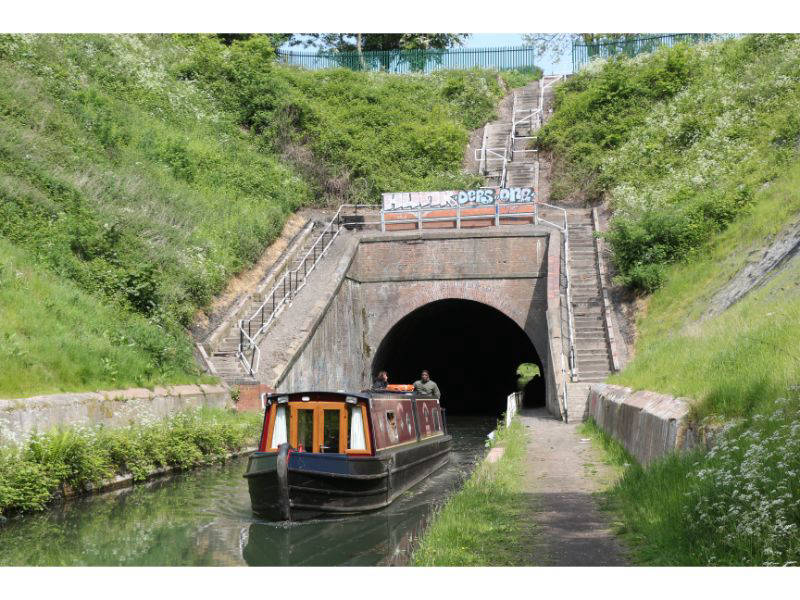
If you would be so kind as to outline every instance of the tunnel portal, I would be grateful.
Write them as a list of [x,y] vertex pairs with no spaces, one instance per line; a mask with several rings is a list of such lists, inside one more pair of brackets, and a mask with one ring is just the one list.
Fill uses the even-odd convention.
[[[470,300],[446,299],[429,303],[413,311],[400,320],[381,341],[372,363],[372,378],[381,370],[388,371],[390,383],[411,383],[419,378],[422,369],[427,369],[439,387],[442,395],[442,404],[450,414],[488,414],[499,415],[505,410],[507,395],[517,390],[517,368],[522,363],[536,363],[541,370],[542,364],[529,337],[514,321],[495,308]],[[544,388],[540,386],[526,390],[526,405],[544,404]]]

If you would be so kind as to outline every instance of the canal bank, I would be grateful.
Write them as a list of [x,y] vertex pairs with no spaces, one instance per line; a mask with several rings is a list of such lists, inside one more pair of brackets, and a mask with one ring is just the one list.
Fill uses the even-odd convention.
[[289,524],[267,522],[253,517],[244,474],[246,459],[235,459],[218,466],[187,472],[103,495],[66,502],[44,512],[11,518],[0,530],[0,565],[148,565],[152,566],[277,565],[331,566],[336,565],[404,565],[435,509],[460,487],[484,454],[484,439],[494,426],[494,418],[449,416],[448,427],[455,439],[450,464],[399,497],[392,505],[380,511],[351,517]]
[[237,413],[231,410],[205,407],[184,410],[168,418],[125,427],[109,428],[98,426],[55,428],[43,434],[35,434],[19,446],[0,446],[0,515],[43,510],[56,500],[128,485],[179,470],[220,462],[257,443],[262,417],[255,413]]

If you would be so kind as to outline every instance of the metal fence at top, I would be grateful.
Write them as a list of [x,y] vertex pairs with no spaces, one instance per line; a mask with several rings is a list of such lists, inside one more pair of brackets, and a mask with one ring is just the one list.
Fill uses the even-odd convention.
[[577,40],[573,42],[572,55],[573,72],[576,72],[595,58],[606,58],[621,55],[632,57],[639,54],[651,52],[662,46],[671,47],[680,43],[692,43],[708,42],[736,37],[740,34],[712,34],[708,33],[680,34],[658,34],[651,36],[635,38],[628,38],[600,40],[594,43],[584,43]]
[[332,68],[346,68],[358,71],[380,71],[396,73],[429,73],[437,70],[481,68],[501,70],[517,70],[531,73],[535,68],[535,49],[530,46],[509,47],[472,49],[456,48],[438,50],[434,49],[345,52],[328,51],[308,52],[278,51],[277,55],[280,62],[313,70]]

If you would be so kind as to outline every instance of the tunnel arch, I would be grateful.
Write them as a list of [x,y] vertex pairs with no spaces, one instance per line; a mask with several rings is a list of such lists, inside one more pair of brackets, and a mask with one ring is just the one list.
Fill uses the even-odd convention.
[[[391,383],[410,383],[419,378],[421,369],[428,369],[441,390],[443,406],[451,413],[500,415],[505,409],[507,395],[516,390],[518,365],[527,362],[537,364],[543,373],[542,362],[530,337],[517,321],[495,307],[482,302],[461,298],[444,298],[425,303],[400,316],[387,326],[372,360],[371,373],[373,377],[381,370],[388,370]],[[545,394],[543,388],[527,390],[532,403],[544,405]]]

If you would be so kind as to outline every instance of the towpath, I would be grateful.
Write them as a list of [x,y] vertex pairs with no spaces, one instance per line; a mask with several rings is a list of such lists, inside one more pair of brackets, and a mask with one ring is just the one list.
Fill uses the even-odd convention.
[[614,469],[603,462],[601,452],[592,446],[591,442],[579,434],[577,422],[566,424],[550,415],[545,408],[521,411],[520,418],[526,429],[528,452],[524,485],[526,495],[532,498],[535,546],[531,550],[531,564],[554,566],[621,566],[629,564],[624,548],[611,530],[607,514],[600,511],[594,494],[612,482],[616,476]]

